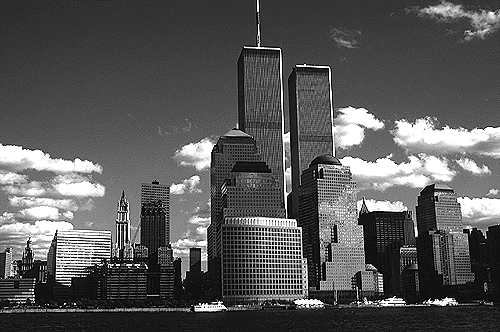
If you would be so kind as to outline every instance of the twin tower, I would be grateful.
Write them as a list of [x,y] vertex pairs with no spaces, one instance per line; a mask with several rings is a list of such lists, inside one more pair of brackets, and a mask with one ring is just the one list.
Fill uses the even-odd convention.
[[[259,302],[280,299],[286,300],[307,297],[309,289],[333,290],[335,281],[337,290],[341,287],[351,290],[351,276],[364,267],[363,235],[357,220],[355,185],[348,167],[343,166],[334,156],[333,103],[330,68],[326,66],[308,65],[296,65],[288,79],[289,93],[291,165],[292,192],[285,201],[285,156],[283,144],[284,128],[282,62],[282,54],[279,48],[244,46],[238,61],[238,129],[234,129],[222,136],[212,150],[211,158],[211,224],[207,231],[208,264],[211,277],[211,297],[230,303]],[[340,257],[347,270],[333,271],[329,268],[339,252],[346,252],[357,258],[354,265],[344,257]],[[318,182],[329,183],[328,188],[318,190]],[[344,228],[348,229],[348,244],[343,243]],[[325,198],[324,189],[332,194]],[[357,251],[354,255],[348,246]]]

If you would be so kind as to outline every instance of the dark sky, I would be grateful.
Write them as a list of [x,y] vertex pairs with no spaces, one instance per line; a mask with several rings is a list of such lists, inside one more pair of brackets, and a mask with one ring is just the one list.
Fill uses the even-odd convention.
[[[18,254],[29,235],[33,235],[37,258],[42,260],[55,228],[64,227],[114,229],[117,202],[123,189],[130,201],[132,225],[138,224],[140,183],[154,180],[173,185],[171,200],[171,234],[176,254],[185,257],[186,247],[206,245],[205,230],[209,222],[209,174],[206,161],[215,139],[235,126],[237,119],[237,60],[243,45],[256,45],[255,1],[133,1],[45,2],[1,1],[0,6],[0,220],[0,247],[13,246]],[[288,132],[287,78],[296,63],[329,65],[332,69],[337,149],[337,158],[350,167],[360,190],[358,198],[367,197],[369,209],[408,209],[413,211],[419,191],[429,183],[446,182],[460,196],[465,225],[483,228],[499,222],[500,120],[500,1],[281,1],[261,0],[260,9],[262,45],[282,48],[283,60],[285,132]],[[89,161],[78,169],[76,159]]]

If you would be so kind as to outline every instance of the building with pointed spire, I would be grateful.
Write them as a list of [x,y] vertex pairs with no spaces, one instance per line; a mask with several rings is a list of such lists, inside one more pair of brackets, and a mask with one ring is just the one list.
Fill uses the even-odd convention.
[[474,281],[474,275],[471,271],[471,267],[469,251],[468,235],[463,233],[463,227],[460,203],[457,202],[457,197],[453,189],[444,184],[431,184],[424,188],[418,197],[416,209],[418,235],[417,248],[420,290],[421,298],[426,299],[443,290],[445,286],[462,285]]
[[333,128],[333,99],[331,85],[331,71],[329,66],[323,66],[302,64],[294,67],[288,79],[290,132],[291,168],[292,191],[289,195],[288,207],[288,218],[296,218],[298,206],[298,196],[301,173],[308,168],[309,164],[316,156],[325,155],[335,155]]
[[122,194],[117,206],[117,215],[115,224],[116,228],[116,235],[112,258],[119,260],[133,260],[133,250],[131,242],[130,231],[129,203],[125,196],[124,190],[122,191]]

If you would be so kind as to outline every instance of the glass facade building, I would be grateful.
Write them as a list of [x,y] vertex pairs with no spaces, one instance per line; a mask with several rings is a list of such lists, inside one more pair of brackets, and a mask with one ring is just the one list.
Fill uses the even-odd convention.
[[56,298],[61,298],[66,299],[71,297],[71,281],[73,277],[85,277],[88,273],[87,267],[102,263],[103,260],[109,260],[111,257],[111,247],[112,243],[111,236],[111,231],[104,230],[57,230],[50,246],[47,258],[47,270],[50,282],[54,282],[54,291]]
[[299,213],[298,224],[303,230],[303,244],[305,256],[308,260],[309,280],[310,289],[334,291],[339,299],[346,298],[352,298],[354,292],[352,288],[352,279],[358,271],[365,271],[365,259],[362,226],[359,226],[357,221],[356,186],[348,166],[343,166],[338,159],[332,156],[323,155],[315,158],[306,170],[302,172],[299,200]]
[[418,238],[417,246],[420,290],[422,298],[428,298],[443,286],[463,284],[474,281],[474,276],[471,270],[468,239],[468,235],[463,233],[463,225],[460,205],[457,201],[456,195],[452,188],[444,184],[433,184],[424,188],[417,199],[418,203],[416,207]]
[[333,124],[333,100],[331,86],[331,71],[329,66],[304,65],[295,65],[288,79],[290,132],[291,165],[292,177],[292,186],[291,199],[288,206],[288,217],[296,218],[301,172],[308,168],[309,164],[316,156],[325,155],[335,155]]
[[277,48],[244,46],[238,61],[238,117],[239,129],[252,136],[256,142],[263,161],[269,166],[281,190],[281,205],[285,208],[284,191],[285,187],[284,176],[284,158],[283,141],[284,127],[283,104],[282,65],[282,56],[281,49]]

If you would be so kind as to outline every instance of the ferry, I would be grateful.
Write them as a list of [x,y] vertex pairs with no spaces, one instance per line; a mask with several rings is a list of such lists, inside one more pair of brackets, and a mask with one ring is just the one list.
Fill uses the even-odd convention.
[[217,302],[204,303],[200,303],[191,307],[191,311],[196,312],[223,312],[227,311],[227,307],[224,305],[222,301],[215,301]]
[[398,298],[394,296],[394,297],[389,298],[382,300],[381,299],[378,303],[379,306],[387,307],[394,306],[405,306],[406,304],[405,300],[401,299],[403,298]]
[[315,299],[296,299],[298,300],[294,300],[294,305],[296,309],[322,309],[326,306],[325,305],[322,301]]
[[442,299],[438,299],[432,300],[430,299],[424,302],[425,305],[436,306],[454,306],[458,305],[458,303],[455,298],[450,298],[446,297]]

